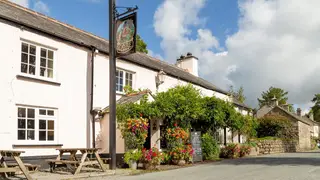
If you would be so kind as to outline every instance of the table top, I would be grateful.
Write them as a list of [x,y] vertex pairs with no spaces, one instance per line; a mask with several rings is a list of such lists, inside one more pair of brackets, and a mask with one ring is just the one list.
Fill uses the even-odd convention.
[[101,148],[58,148],[55,150],[64,151],[76,151],[80,150],[78,151],[87,150],[91,150],[89,151],[94,150],[98,150]]
[[0,153],[25,153],[25,151],[9,150],[0,150]]
[[24,153],[24,151],[9,150],[0,150],[0,155],[4,157],[15,157],[20,156],[21,153]]

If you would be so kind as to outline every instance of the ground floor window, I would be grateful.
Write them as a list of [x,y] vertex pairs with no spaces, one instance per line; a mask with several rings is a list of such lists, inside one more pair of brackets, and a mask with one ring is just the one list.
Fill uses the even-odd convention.
[[160,138],[161,136],[160,143],[160,148],[162,149],[166,149],[167,147],[167,141],[165,136],[166,132],[166,129],[167,127],[163,125],[160,125]]
[[44,108],[26,107],[22,107],[22,106],[17,108],[18,114],[17,118],[18,123],[17,134],[17,139],[23,141],[23,140],[36,141],[54,141],[55,139],[55,133],[56,129],[55,126],[57,110],[53,109]]

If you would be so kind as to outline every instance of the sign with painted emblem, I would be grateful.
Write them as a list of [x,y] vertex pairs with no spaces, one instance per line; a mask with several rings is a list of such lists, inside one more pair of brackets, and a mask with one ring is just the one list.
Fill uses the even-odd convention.
[[137,23],[136,22],[137,16],[136,12],[127,16],[120,18],[117,20],[116,37],[116,55],[119,56],[123,56],[131,54],[136,52],[136,36],[137,26],[136,28]]

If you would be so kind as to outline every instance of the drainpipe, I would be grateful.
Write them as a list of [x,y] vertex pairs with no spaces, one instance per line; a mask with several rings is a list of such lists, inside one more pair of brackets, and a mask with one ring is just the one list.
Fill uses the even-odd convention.
[[90,104],[91,102],[90,109],[90,113],[92,116],[92,147],[94,148],[96,147],[95,138],[95,117],[97,113],[93,110],[93,97],[94,81],[94,58],[96,50],[96,48],[94,47],[92,47],[91,60],[91,95],[90,99],[91,97]]

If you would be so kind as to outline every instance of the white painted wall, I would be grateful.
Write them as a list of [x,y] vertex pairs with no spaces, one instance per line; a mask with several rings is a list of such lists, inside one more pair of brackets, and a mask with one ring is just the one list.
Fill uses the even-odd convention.
[[[0,37],[1,41],[0,46],[1,51],[0,56],[1,63],[0,70],[1,74],[0,79],[1,90],[0,97],[1,118],[0,135],[1,142],[0,149],[13,149],[12,145],[30,144],[34,145],[39,144],[51,144],[48,142],[40,142],[36,140],[28,142],[17,140],[17,104],[21,105],[43,107],[51,107],[58,110],[58,118],[55,124],[56,135],[55,140],[52,144],[63,144],[63,147],[86,147],[86,73],[88,52],[84,49],[37,34],[8,25],[4,23],[0,23],[1,30]],[[39,82],[33,82],[16,78],[16,75],[20,74],[21,50],[21,38],[39,44],[52,47],[56,49],[55,56],[56,57],[54,67],[57,71],[55,82],[61,83],[61,86],[57,86]],[[26,150],[25,156],[42,155],[57,154],[55,149],[48,149],[18,149],[21,150]]]

